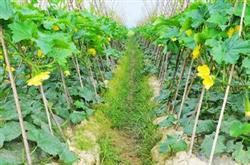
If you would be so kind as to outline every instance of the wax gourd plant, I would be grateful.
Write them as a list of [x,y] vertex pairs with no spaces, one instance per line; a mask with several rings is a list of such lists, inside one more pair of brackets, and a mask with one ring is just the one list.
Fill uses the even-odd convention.
[[[105,86],[104,81],[109,78],[113,66],[121,55],[117,51],[122,51],[127,32],[126,28],[109,18],[104,16],[97,16],[85,10],[79,11],[75,10],[69,11],[60,8],[56,8],[53,1],[47,11],[35,7],[34,2],[20,6],[7,0],[0,3],[0,36],[1,40],[0,55],[0,149],[0,162],[4,164],[33,164],[46,163],[51,161],[51,158],[59,162],[67,164],[71,164],[79,158],[69,149],[62,129],[71,124],[76,124],[88,118],[93,113],[92,104],[101,101],[99,94]],[[22,144],[22,140],[25,146],[25,151]]]
[[[146,60],[149,64],[152,72],[157,74],[162,84],[162,92],[159,99],[165,108],[165,114],[168,114],[171,119],[171,124],[167,124],[168,127],[172,125],[180,126],[184,128],[184,133],[191,137],[189,144],[189,155],[193,153],[195,137],[202,140],[198,142],[200,147],[195,147],[195,150],[210,158],[209,163],[211,164],[214,154],[219,155],[229,153],[238,163],[247,164],[250,162],[248,154],[249,152],[249,141],[248,112],[249,84],[250,86],[249,75],[250,68],[249,61],[250,44],[249,31],[249,26],[250,6],[245,1],[233,2],[222,0],[218,0],[212,3],[203,3],[199,2],[191,3],[189,7],[182,12],[172,17],[159,16],[136,29],[138,33],[137,37],[144,48],[146,56]],[[162,106],[155,112],[163,111]],[[177,120],[172,122],[173,114]],[[170,123],[167,117],[165,123]],[[220,117],[219,124],[216,122]]]

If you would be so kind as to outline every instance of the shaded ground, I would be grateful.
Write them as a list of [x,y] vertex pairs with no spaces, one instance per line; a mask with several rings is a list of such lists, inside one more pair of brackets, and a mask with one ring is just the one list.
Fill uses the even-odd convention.
[[136,145],[136,140],[129,135],[125,132],[124,131],[116,130],[118,136],[117,137],[113,142],[114,142],[114,146],[120,149],[120,157],[125,160],[127,160],[127,164],[136,165],[141,165],[142,163],[142,162],[137,153],[138,145],[137,143]]

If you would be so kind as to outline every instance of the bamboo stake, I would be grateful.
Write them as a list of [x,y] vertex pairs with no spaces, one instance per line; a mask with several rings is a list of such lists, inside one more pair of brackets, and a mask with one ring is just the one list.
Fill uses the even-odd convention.
[[160,66],[160,64],[162,60],[163,56],[162,55],[162,51],[160,49],[158,53],[159,53],[159,55],[157,61],[156,67],[159,68]]
[[90,76],[90,80],[92,83],[94,89],[96,100],[98,96],[97,92],[96,85],[93,73],[91,66],[92,66],[91,60],[90,62],[89,70]]
[[68,105],[70,107],[72,103],[73,102],[71,97],[70,96],[67,85],[66,86],[66,82],[65,79],[64,74],[61,68],[59,67],[61,78],[63,86],[65,98]]
[[166,56],[168,56],[166,60],[165,67],[163,71],[163,75],[160,81],[160,89],[162,89],[164,82],[166,78],[168,68],[169,62],[172,57],[172,53],[168,53],[168,55]]
[[[13,94],[15,102],[17,114],[18,114],[19,125],[20,125],[23,142],[25,150],[27,163],[28,165],[32,165],[32,161],[30,153],[30,150],[27,138],[27,133],[26,135],[25,128],[22,113],[22,112],[18,95],[14,78],[12,73],[10,69],[7,69],[10,81]],[[5,61],[7,68],[12,68],[9,61],[8,54],[4,39],[2,26],[0,26],[0,40],[2,45]]]
[[100,67],[100,63],[97,56],[97,59],[95,56],[94,59],[95,64],[96,63],[98,71],[99,71],[101,79],[103,82],[105,80],[104,76]]
[[190,144],[189,155],[191,158],[193,146],[196,132],[197,126],[198,125],[198,121],[200,113],[203,100],[205,91],[205,87],[203,87],[201,93],[198,106],[196,114],[195,122],[193,128],[191,140]]
[[186,82],[184,91],[180,107],[177,118],[179,120],[183,109],[184,103],[186,99],[186,95],[188,88],[189,81],[192,69],[193,63],[194,60],[192,59],[189,70]]
[[52,124],[50,117],[50,114],[55,123],[61,135],[64,139],[65,141],[66,139],[63,133],[62,129],[60,125],[57,121],[53,112],[50,107],[48,103],[48,101],[45,95],[44,90],[42,85],[40,86],[40,90],[42,97],[45,108],[48,121],[49,125],[49,129],[50,129],[52,135],[53,135]]
[[[52,118],[54,121],[59,131],[59,132],[64,140],[66,141],[66,139],[63,133],[62,129],[60,125],[57,121],[53,112],[49,106],[48,107],[48,109],[52,117]],[[48,104],[48,102],[46,98],[47,106]]]
[[68,10],[70,11],[74,9],[73,2],[73,0],[69,0],[67,1],[68,5]]
[[[107,68],[108,70],[106,71],[111,70],[110,66],[111,68],[111,66],[107,53],[105,53],[106,62]],[[107,48],[105,44],[104,43],[103,47],[106,51],[107,49]]]
[[167,54],[162,55],[164,56],[163,61],[161,64],[160,69],[159,67],[160,71],[158,75],[158,79],[162,80],[161,79],[163,74],[163,70],[164,70],[167,58]]
[[172,80],[173,79],[175,82],[176,80],[176,75],[179,67],[180,59],[181,56],[184,50],[185,49],[181,49],[178,54],[176,58],[176,62],[175,69],[173,76]]
[[83,85],[83,84],[81,76],[80,69],[77,57],[75,56],[73,56],[73,57],[75,64],[76,69],[78,76],[81,88],[85,87]]
[[[212,147],[211,151],[208,165],[212,165],[212,163],[217,142],[220,130],[221,124],[222,122],[225,109],[228,97],[231,83],[233,75],[235,65],[234,63],[231,67],[231,69],[229,77],[228,84],[226,88],[225,95],[224,97],[221,111],[217,126],[215,136]],[[247,0],[244,0],[244,2],[242,12],[240,23],[239,37],[240,36],[241,36],[242,31],[243,27],[243,22],[245,14],[246,8],[246,6]]]
[[44,93],[44,90],[42,85],[39,86],[40,90],[40,91],[44,105],[47,118],[49,127],[49,129],[52,135],[53,135],[53,132],[51,120],[49,111],[48,104],[46,97]]
[[179,92],[180,86],[181,81],[184,74],[184,73],[186,66],[188,57],[186,57],[183,64],[180,75],[179,76],[177,84],[176,90],[172,103],[172,108],[171,106],[170,112],[173,112],[175,107],[175,105],[173,103],[175,103],[176,100]]
[[186,97],[188,97],[190,92],[191,92],[192,87],[195,79],[196,77],[196,75],[194,75],[191,77],[190,84],[191,85],[189,85],[187,90]]

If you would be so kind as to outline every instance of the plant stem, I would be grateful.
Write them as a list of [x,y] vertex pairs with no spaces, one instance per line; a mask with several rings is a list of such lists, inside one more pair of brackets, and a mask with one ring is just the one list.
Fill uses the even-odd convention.
[[[26,155],[27,163],[28,165],[32,165],[32,161],[30,153],[30,150],[27,138],[27,133],[26,135],[25,128],[22,113],[22,112],[18,95],[14,78],[12,73],[10,69],[6,69],[8,70],[9,77],[14,98],[16,107],[17,115],[18,113],[18,118],[21,130],[22,137],[24,145]],[[3,34],[3,30],[1,25],[0,28],[0,39],[3,49],[5,61],[7,68],[11,68],[10,62],[9,61],[8,54],[4,39]]]

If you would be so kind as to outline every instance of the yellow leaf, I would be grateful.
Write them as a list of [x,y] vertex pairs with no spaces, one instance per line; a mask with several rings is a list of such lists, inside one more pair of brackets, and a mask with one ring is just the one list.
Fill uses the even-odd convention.
[[60,30],[59,26],[55,25],[53,25],[52,28],[55,32],[56,31]]
[[39,86],[43,84],[41,83],[45,80],[49,79],[50,75],[49,76],[50,72],[43,72],[39,74],[28,80],[27,83],[28,86]]
[[201,45],[197,45],[194,49],[192,53],[192,54],[193,59],[195,59],[199,57],[200,55],[200,53]]
[[96,56],[96,50],[93,48],[89,48],[87,51],[88,54],[94,56]]
[[0,53],[0,60],[3,60],[4,58]]
[[171,38],[172,41],[174,42],[178,39],[175,37]]
[[245,112],[245,115],[246,117],[250,117],[250,110],[249,112]]
[[10,84],[10,81],[8,80],[4,80],[4,83],[9,84]]
[[7,67],[7,65],[5,69],[6,69],[6,71],[10,72],[8,71],[13,72],[15,71],[15,68],[11,67]]
[[37,52],[37,56],[40,58],[43,58],[44,56],[43,52],[41,52],[43,51],[39,49]]
[[191,35],[192,37],[192,33],[193,33],[191,29],[189,29],[185,31],[186,35],[190,37]]
[[248,94],[246,94],[245,99],[245,115],[246,117],[250,117],[250,101],[248,97]]
[[21,46],[22,51],[26,52],[25,51],[27,50],[25,46]]
[[64,70],[64,74],[66,77],[70,75],[70,73],[67,69],[65,72]]

